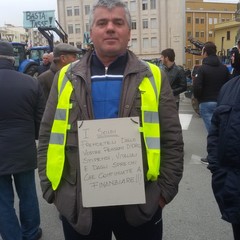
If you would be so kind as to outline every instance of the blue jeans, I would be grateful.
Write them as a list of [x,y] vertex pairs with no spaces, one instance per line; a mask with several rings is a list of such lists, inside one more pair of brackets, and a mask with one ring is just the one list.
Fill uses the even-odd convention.
[[[6,175],[0,176],[0,234],[4,240],[34,240],[38,232],[39,227],[40,223],[40,218],[38,201],[36,191],[34,170],[29,171],[11,175]],[[14,208],[14,192],[13,187],[12,180],[14,180],[15,186],[16,191],[19,198],[19,221]]]
[[211,121],[213,113],[216,108],[217,104],[217,102],[203,102],[199,104],[199,106],[200,114],[203,120],[208,133],[209,133],[209,132],[211,125]]

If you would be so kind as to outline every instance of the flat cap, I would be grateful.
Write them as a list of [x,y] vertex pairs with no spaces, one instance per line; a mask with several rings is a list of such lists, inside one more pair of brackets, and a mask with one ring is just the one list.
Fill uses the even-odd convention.
[[4,41],[0,41],[0,57],[13,57],[14,55],[13,46],[8,42]]
[[78,48],[66,43],[60,43],[54,47],[53,52],[53,57],[56,58],[60,57],[62,55],[71,53],[76,54],[81,52],[80,48],[79,50]]

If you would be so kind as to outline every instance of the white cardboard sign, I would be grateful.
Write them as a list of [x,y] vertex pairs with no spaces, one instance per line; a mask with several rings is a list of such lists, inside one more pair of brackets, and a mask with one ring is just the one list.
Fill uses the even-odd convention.
[[78,121],[78,137],[79,147],[80,165],[83,207],[111,206],[116,205],[141,204],[145,203],[145,194],[141,144],[139,129],[139,117],[132,117],[130,118],[121,118],[92,120]]

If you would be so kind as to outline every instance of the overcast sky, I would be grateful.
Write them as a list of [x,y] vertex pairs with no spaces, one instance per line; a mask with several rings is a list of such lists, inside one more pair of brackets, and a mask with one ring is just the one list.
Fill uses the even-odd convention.
[[55,15],[57,18],[57,0],[0,0],[1,1],[0,6],[0,26],[4,26],[5,23],[12,24],[16,26],[23,26],[23,12],[25,11],[54,10],[55,10]]
[[[23,12],[26,11],[50,10],[55,10],[55,15],[57,19],[57,0],[1,0],[0,7],[0,26],[2,26],[6,23],[12,24],[16,26],[22,26],[23,24]],[[236,3],[239,1],[237,0],[210,0],[216,2]]]

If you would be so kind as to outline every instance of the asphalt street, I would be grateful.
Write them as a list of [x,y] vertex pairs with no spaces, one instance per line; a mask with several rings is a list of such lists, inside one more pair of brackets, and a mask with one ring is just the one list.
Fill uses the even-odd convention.
[[[180,109],[179,113],[183,130],[183,134],[185,146],[184,155],[184,171],[183,178],[179,187],[179,192],[172,202],[167,205],[163,211],[163,240],[229,240],[233,239],[231,225],[225,221],[221,220],[221,216],[214,198],[211,187],[211,176],[210,172],[205,165],[200,162],[200,158],[206,156],[206,138],[207,134],[201,118],[194,112],[189,99],[182,96],[180,104]],[[57,211],[54,206],[46,203],[42,198],[39,183],[38,175],[36,175],[39,200],[41,215],[41,226],[43,230],[42,240],[64,240],[63,232]],[[114,235],[112,240],[115,240]]]

